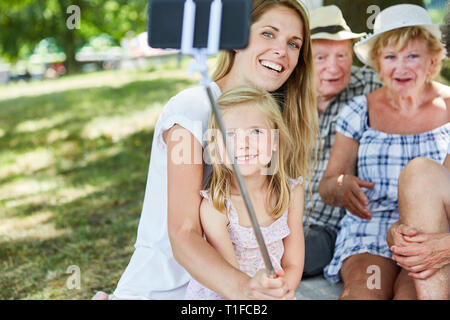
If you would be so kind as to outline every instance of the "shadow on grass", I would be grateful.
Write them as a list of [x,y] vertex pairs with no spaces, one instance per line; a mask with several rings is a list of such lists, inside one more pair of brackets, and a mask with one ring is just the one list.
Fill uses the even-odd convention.
[[[73,295],[77,298],[87,298],[93,295],[93,289],[113,290],[131,255],[144,196],[149,159],[150,149],[145,146],[137,147],[132,145],[137,138],[151,140],[154,132],[140,132],[120,142],[125,146],[121,152],[113,156],[99,159],[84,166],[74,168],[64,175],[65,185],[77,186],[82,190],[84,185],[97,186],[99,190],[85,196],[61,203],[50,204],[46,200],[52,197],[53,190],[49,190],[48,195],[42,197],[42,202],[19,205],[9,209],[8,217],[27,217],[42,211],[51,212],[51,217],[44,222],[53,225],[56,230],[67,230],[68,234],[59,235],[50,239],[40,240],[35,237],[15,240],[0,241],[0,259],[5,265],[0,276],[0,299],[19,299],[31,297],[42,291],[45,286],[59,286],[49,283],[48,274],[57,270],[58,276],[50,281],[64,280],[70,276],[63,273],[69,265],[78,265],[82,271],[82,291],[70,291],[61,283],[55,295],[43,296],[47,298],[68,298]],[[84,272],[91,276],[83,277]]]
[[[81,136],[86,123],[97,117],[126,116],[130,112],[149,109],[156,105],[164,105],[170,97],[191,84],[188,80],[163,79],[131,82],[119,88],[102,87],[86,90],[72,90],[39,96],[0,101],[0,127],[5,133],[0,139],[0,173],[2,165],[12,165],[15,160],[7,153],[12,150],[16,157],[40,148],[51,151],[53,158],[38,168],[7,174],[0,181],[0,188],[23,181],[25,185],[30,181],[52,181],[53,187],[43,190],[30,189],[22,194],[16,194],[12,191],[0,199],[0,223],[5,219],[29,219],[43,212],[49,213],[47,220],[28,227],[37,231],[31,236],[26,234],[27,230],[18,228],[0,237],[0,299],[88,299],[98,290],[112,292],[131,257],[144,196],[153,132],[153,128],[141,128],[116,140],[104,135],[88,138]],[[69,290],[65,283],[70,275],[65,272],[70,265],[77,265],[81,271],[81,290]],[[50,144],[47,139],[52,130],[68,130],[68,134]],[[27,122],[39,122],[31,131],[17,130]],[[40,227],[50,225],[57,231],[53,236]],[[44,122],[65,113],[61,121]]]
[[192,83],[191,81],[182,79],[158,79],[152,80],[130,82],[120,88],[106,87],[70,90],[33,97],[26,97],[0,101],[0,128],[4,131],[4,135],[0,138],[0,150],[4,148],[14,148],[15,152],[25,151],[48,143],[47,137],[51,130],[63,130],[68,131],[68,139],[79,140],[81,130],[87,122],[97,117],[118,116],[125,116],[131,112],[140,111],[153,107],[159,104],[164,104],[175,94]]

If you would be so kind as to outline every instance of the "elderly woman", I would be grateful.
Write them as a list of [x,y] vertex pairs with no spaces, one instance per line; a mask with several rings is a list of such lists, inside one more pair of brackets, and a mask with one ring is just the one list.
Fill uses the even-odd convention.
[[342,111],[336,125],[337,133],[328,165],[318,189],[325,203],[336,206],[344,206],[347,212],[341,223],[341,229],[338,235],[333,259],[325,269],[325,277],[331,281],[336,282],[342,279],[344,283],[341,299],[417,299],[413,280],[408,275],[408,271],[401,269],[393,259],[386,239],[388,228],[399,219],[397,186],[400,173],[409,161],[420,156],[430,158],[440,163],[444,160],[450,140],[450,87],[431,81],[439,71],[444,49],[441,43],[439,27],[432,24],[427,12],[421,7],[406,4],[389,7],[376,17],[374,33],[356,44],[355,51],[360,59],[374,68],[385,86],[368,95],[354,98]]
[[[408,275],[413,278],[419,299],[450,299],[450,235],[449,231],[450,215],[450,142],[443,166],[433,160],[423,157],[414,158],[401,172],[398,185],[399,209],[400,220],[389,228],[387,239],[389,245],[394,254],[392,258],[404,269],[409,271]],[[447,50],[447,57],[450,57],[450,5],[442,28],[443,34],[442,38]]]

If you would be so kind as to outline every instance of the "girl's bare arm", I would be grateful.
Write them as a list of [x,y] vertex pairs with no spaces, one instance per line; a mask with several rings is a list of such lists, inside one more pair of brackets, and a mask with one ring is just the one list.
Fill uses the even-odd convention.
[[208,199],[203,199],[200,209],[201,224],[207,240],[219,253],[230,265],[239,270],[239,265],[235,254],[234,249],[227,227],[229,222],[226,214],[222,213],[215,209],[212,203]]
[[[200,144],[190,132],[179,125],[175,125],[163,134],[167,145],[168,159],[168,230],[173,252],[175,258],[196,280],[227,298],[238,298],[238,293],[244,291],[245,285],[248,281],[248,276],[240,272],[227,263],[217,251],[203,239],[200,221],[200,211],[201,197],[199,192],[202,188],[203,172],[203,161],[199,164],[194,163],[202,158],[202,148]],[[184,152],[191,156],[186,158],[188,163],[180,163],[180,156]],[[209,272],[204,272],[206,267]]]
[[302,184],[299,184],[293,189],[291,194],[292,198],[288,213],[288,225],[291,233],[283,240],[284,244],[284,253],[281,261],[281,265],[285,273],[284,277],[288,283],[289,289],[295,292],[300,282],[302,276],[304,265],[305,247],[303,226],[304,188]]
[[[189,131],[178,125],[175,125],[164,133],[164,139],[167,145],[168,159],[168,231],[174,257],[197,281],[228,299],[273,298],[284,297],[279,295],[278,288],[285,286],[285,279],[270,279],[263,273],[258,273],[252,278],[234,267],[223,258],[202,236],[202,230],[200,220],[200,211],[201,197],[199,192],[202,188],[203,172],[203,163],[199,164],[194,163],[202,158],[202,146]],[[186,163],[179,163],[180,152],[187,152],[191,160]]]

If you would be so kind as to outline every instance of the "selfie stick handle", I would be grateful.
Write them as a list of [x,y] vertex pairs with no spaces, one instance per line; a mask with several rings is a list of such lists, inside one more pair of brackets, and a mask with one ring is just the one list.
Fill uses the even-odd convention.
[[186,0],[184,7],[183,26],[181,48],[181,53],[193,56],[195,59],[189,66],[189,72],[200,72],[202,76],[201,84],[205,87],[214,113],[218,121],[219,127],[222,133],[222,137],[228,154],[231,160],[235,175],[249,215],[256,239],[258,243],[266,268],[267,273],[272,276],[276,275],[259,225],[245,184],[238,166],[235,160],[233,152],[230,148],[226,140],[226,130],[210,85],[211,81],[208,74],[207,57],[217,54],[219,50],[220,36],[220,31],[222,12],[222,0],[213,0],[211,5],[210,14],[208,38],[208,48],[193,48],[195,17],[195,12],[196,6],[194,0]]

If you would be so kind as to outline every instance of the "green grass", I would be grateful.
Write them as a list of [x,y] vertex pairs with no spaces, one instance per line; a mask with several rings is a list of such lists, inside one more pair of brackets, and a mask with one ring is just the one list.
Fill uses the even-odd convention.
[[[196,81],[190,79],[185,71],[167,67],[153,68],[151,72],[137,71],[112,71],[73,76],[27,84],[8,84],[0,88],[0,299],[90,299],[97,290],[113,291],[132,254],[145,188],[154,125],[162,108],[169,98],[185,87],[196,85]],[[66,283],[71,275],[65,272],[70,265],[79,266],[81,274],[80,289],[69,289]]]

